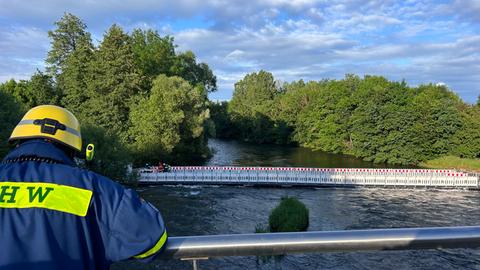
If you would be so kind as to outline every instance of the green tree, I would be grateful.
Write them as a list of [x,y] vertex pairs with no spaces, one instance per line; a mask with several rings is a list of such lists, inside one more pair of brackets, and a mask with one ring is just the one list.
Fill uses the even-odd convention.
[[164,75],[159,75],[154,81],[150,95],[141,99],[132,109],[130,116],[132,125],[129,133],[133,142],[133,146],[137,156],[137,163],[165,161],[177,161],[180,155],[184,160],[194,157],[205,155],[208,150],[204,132],[204,124],[209,116],[209,112],[206,106],[207,102],[206,91],[200,86],[192,87],[188,82],[181,78],[177,77],[168,77]]
[[420,161],[434,158],[449,153],[452,149],[451,141],[452,137],[462,125],[460,113],[458,109],[461,104],[459,97],[444,86],[437,86],[430,84],[419,86],[417,90],[418,94],[413,99],[411,105],[414,118],[414,132],[412,137],[417,141],[416,146],[422,154],[418,155]]
[[55,22],[56,29],[48,32],[48,34],[51,40],[51,49],[48,53],[48,56],[46,60],[47,65],[47,69],[52,76],[56,76],[65,67],[68,57],[78,48],[91,46],[91,39],[90,34],[86,30],[86,25],[81,20],[81,19],[70,13],[64,13],[63,17],[59,21]]
[[29,81],[27,80],[21,80],[16,83],[13,94],[16,100],[26,108],[28,108],[28,104],[30,103],[29,88]]
[[132,49],[130,37],[117,25],[113,25],[106,33],[103,40],[98,49],[94,52],[93,60],[89,62],[90,76],[87,80],[88,99],[84,105],[83,117],[112,133],[119,135],[123,142],[126,138],[126,133],[129,126],[129,118],[130,106],[138,99],[141,94],[142,77],[138,69],[135,64],[135,57]]
[[88,67],[92,58],[94,48],[91,39],[90,34],[86,29],[86,25],[77,17],[69,13],[65,13],[61,19],[55,23],[56,29],[48,32],[49,37],[51,40],[51,48],[46,59],[47,69],[55,79],[57,91],[61,97],[60,104],[78,115],[82,115],[83,104],[87,99],[87,86],[86,82],[90,71]]
[[[173,37],[167,36],[162,38],[157,31],[151,30],[146,30],[136,29],[131,33],[132,43],[132,49],[135,55],[135,60],[137,67],[141,70],[143,75],[151,82],[156,77],[161,74],[171,75],[170,72],[175,60],[175,46],[173,43]],[[151,87],[150,83],[147,87]]]
[[[15,99],[12,94],[5,91],[5,84],[0,85],[0,142],[0,160],[8,153],[9,147],[7,142],[10,135],[16,125],[21,119],[24,112],[22,107]],[[9,82],[5,83],[9,85]]]
[[293,140],[301,145],[323,151],[348,154],[378,163],[405,164],[417,164],[422,161],[453,153],[465,157],[478,157],[478,116],[473,109],[479,106],[469,106],[464,103],[450,90],[443,86],[425,85],[414,88],[408,86],[405,81],[393,82],[379,76],[366,76],[362,78],[349,74],[342,80],[326,80],[306,83],[302,81],[287,83],[280,87],[275,86],[272,74],[263,72],[250,74],[236,84],[232,100],[229,104],[227,114],[231,120],[238,139],[263,143],[287,143]]
[[21,80],[18,82],[12,79],[4,83],[0,88],[6,93],[13,96],[18,103],[25,108],[31,108],[35,106],[47,104],[58,105],[59,103],[60,95],[50,75],[45,74],[38,70],[37,70],[29,80]]
[[235,126],[237,131],[237,136],[241,139],[248,141],[263,143],[271,143],[276,141],[275,132],[276,127],[271,115],[274,108],[274,101],[279,92],[279,90],[276,85],[272,74],[263,70],[257,73],[253,73],[246,75],[243,79],[236,83],[232,99],[229,104],[228,109],[232,122]]
[[0,84],[0,91],[4,91],[3,92],[8,94],[14,96],[15,92],[15,88],[17,84],[17,82],[13,79],[11,79],[5,82]]
[[87,122],[82,122],[82,137],[84,146],[92,142],[95,146],[95,153],[94,160],[90,163],[83,165],[86,167],[98,173],[106,176],[116,181],[123,182],[129,182],[135,180],[135,175],[128,171],[128,167],[133,161],[130,153],[128,150],[116,135],[108,132],[103,128]]
[[409,89],[404,82],[398,83],[388,81],[382,77],[366,76],[360,83],[357,90],[354,95],[354,99],[356,103],[356,108],[352,114],[350,126],[352,130],[351,138],[353,147],[352,152],[355,156],[363,158],[366,160],[377,162],[385,162],[397,164],[415,164],[420,153],[415,141],[412,131],[414,120],[412,113],[412,108],[406,105],[411,104],[414,92]]
[[309,105],[311,99],[310,96],[313,82],[307,85],[303,80],[299,80],[291,83],[288,83],[283,86],[284,90],[284,93],[276,96],[275,103],[276,110],[273,110],[272,115],[274,119],[280,120],[291,126],[295,126],[299,114],[303,109]]
[[175,57],[173,66],[171,67],[170,74],[176,76],[182,77],[183,78],[193,85],[202,85],[207,91],[212,92],[217,90],[216,81],[216,77],[211,70],[207,64],[203,63],[197,64],[195,55],[192,51],[188,51],[183,53],[179,54]]
[[26,97],[29,101],[25,104],[29,108],[34,107],[40,105],[48,105],[46,104],[55,105],[59,105],[59,101],[62,95],[57,91],[51,76],[43,73],[37,70],[37,72],[33,75],[28,83]]
[[75,114],[82,116],[88,114],[85,110],[84,104],[88,102],[90,98],[90,94],[88,91],[88,80],[93,78],[92,72],[96,72],[92,67],[92,62],[94,55],[93,47],[89,44],[85,44],[85,46],[78,46],[69,56],[66,60],[61,74],[58,75],[57,84],[63,95],[60,103]]
[[229,138],[233,137],[234,129],[229,117],[228,110],[228,102],[225,101],[221,102],[209,102],[210,119],[214,122],[214,134],[211,133],[212,137],[221,138]]
[[462,127],[458,129],[451,139],[453,146],[451,153],[457,156],[464,158],[480,158],[480,106],[472,106],[466,105],[461,108]]
[[349,133],[349,119],[354,106],[353,101],[351,98],[352,90],[348,86],[348,81],[326,81],[318,83],[314,82],[307,84],[306,88],[311,88],[316,89],[309,96],[310,100],[308,104],[298,115],[294,137],[296,141],[305,146],[324,151],[339,153],[349,151],[350,134]]

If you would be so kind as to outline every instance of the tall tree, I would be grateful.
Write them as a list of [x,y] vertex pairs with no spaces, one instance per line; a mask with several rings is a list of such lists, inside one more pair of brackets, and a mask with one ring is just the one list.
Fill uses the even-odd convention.
[[272,74],[262,70],[261,72],[248,74],[241,80],[235,84],[233,96],[228,108],[232,121],[237,128],[239,137],[245,140],[263,143],[275,141],[273,134],[275,125],[270,116],[274,106],[274,100],[279,91],[276,85]]
[[84,103],[89,101],[89,94],[87,90],[88,86],[88,80],[93,77],[91,73],[95,71],[91,67],[94,54],[93,46],[90,44],[83,44],[82,46],[78,46],[69,56],[66,60],[61,74],[58,75],[57,86],[61,91],[63,95],[60,103],[75,114],[81,115],[85,115]]
[[141,70],[146,79],[144,89],[150,89],[152,80],[162,73],[168,76],[180,76],[194,86],[198,84],[203,86],[207,91],[211,92],[216,90],[216,78],[207,64],[203,63],[197,63],[195,54],[191,50],[177,55],[175,51],[174,39],[170,36],[161,37],[157,31],[136,29],[131,33],[132,43],[132,47],[135,54],[136,63],[137,67]]
[[131,33],[132,43],[132,49],[135,55],[136,64],[142,72],[143,75],[151,81],[157,76],[161,74],[171,75],[170,72],[175,60],[175,46],[173,43],[173,37],[167,36],[162,38],[157,31],[151,30],[146,30],[136,29]]
[[129,126],[128,122],[130,107],[132,103],[140,94],[142,77],[138,69],[135,64],[135,59],[131,44],[131,38],[117,25],[113,25],[106,33],[103,40],[98,49],[94,54],[94,58],[90,63],[89,69],[90,69],[87,85],[89,98],[85,103],[83,116],[109,131],[120,136],[122,140],[126,140],[126,132]]
[[213,73],[207,64],[203,63],[196,64],[196,57],[194,53],[190,51],[185,52],[177,55],[175,59],[174,63],[170,71],[171,75],[178,76],[183,78],[193,85],[201,85],[210,92],[216,91],[216,76],[213,75]]
[[63,17],[59,21],[55,22],[56,29],[48,32],[48,34],[51,40],[51,49],[48,53],[48,56],[46,60],[48,73],[55,77],[64,67],[69,56],[79,47],[91,47],[91,39],[90,34],[86,30],[86,25],[81,20],[81,19],[70,13],[64,13]]

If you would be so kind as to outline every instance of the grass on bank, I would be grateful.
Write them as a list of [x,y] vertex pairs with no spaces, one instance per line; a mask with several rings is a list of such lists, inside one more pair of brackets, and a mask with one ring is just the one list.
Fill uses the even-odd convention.
[[454,169],[480,173],[480,159],[472,159],[462,158],[454,156],[445,156],[439,158],[427,161],[420,164],[421,167],[430,168],[437,168]]

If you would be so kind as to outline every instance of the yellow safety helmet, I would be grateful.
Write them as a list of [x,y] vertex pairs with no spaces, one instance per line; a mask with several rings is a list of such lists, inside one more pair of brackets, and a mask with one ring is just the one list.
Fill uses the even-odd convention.
[[17,140],[37,138],[46,138],[60,143],[76,150],[80,152],[82,147],[82,141],[79,122],[71,112],[61,107],[50,105],[43,105],[32,108],[28,111],[14,129],[9,139],[9,143]]

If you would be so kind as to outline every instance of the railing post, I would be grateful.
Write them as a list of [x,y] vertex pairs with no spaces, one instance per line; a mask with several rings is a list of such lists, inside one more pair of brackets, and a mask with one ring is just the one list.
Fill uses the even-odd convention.
[[200,257],[198,258],[183,258],[180,260],[186,261],[190,261],[192,262],[192,266],[193,270],[199,270],[199,266],[198,264],[199,260],[206,260],[209,258],[207,257]]
[[[474,174],[475,177],[476,175],[476,188],[479,189],[480,188],[479,183],[480,178],[480,174]],[[470,174],[466,174],[469,176],[470,176]]]

